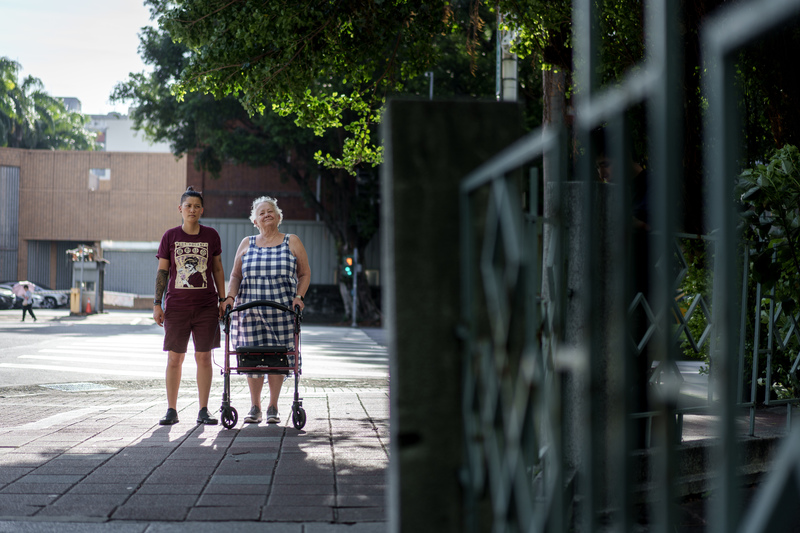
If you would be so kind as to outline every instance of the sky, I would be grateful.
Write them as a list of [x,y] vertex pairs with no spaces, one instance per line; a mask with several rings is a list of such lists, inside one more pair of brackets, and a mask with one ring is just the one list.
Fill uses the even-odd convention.
[[149,9],[139,0],[0,0],[0,55],[16,61],[22,65],[21,78],[29,75],[41,79],[47,93],[55,97],[76,97],[81,101],[83,114],[127,113],[129,103],[112,105],[108,100],[115,85],[128,79],[128,73],[149,71],[138,55],[138,34],[143,26],[155,25],[149,18]]

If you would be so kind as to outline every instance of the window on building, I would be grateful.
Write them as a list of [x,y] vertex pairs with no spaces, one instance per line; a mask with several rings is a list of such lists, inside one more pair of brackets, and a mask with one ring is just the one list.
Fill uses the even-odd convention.
[[88,186],[90,191],[103,191],[111,189],[110,177],[111,173],[110,169],[106,168],[92,168],[89,172],[89,182]]

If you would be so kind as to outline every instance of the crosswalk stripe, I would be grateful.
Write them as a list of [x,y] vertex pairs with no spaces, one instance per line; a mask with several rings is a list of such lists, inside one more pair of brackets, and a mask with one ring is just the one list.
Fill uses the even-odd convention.
[[[39,354],[58,357],[65,355],[84,355],[101,354],[106,357],[117,359],[141,359],[143,358],[157,360],[166,360],[167,356],[165,352],[154,352],[146,350],[131,352],[117,352],[103,348],[98,348],[78,350],[62,349],[40,349]],[[28,355],[24,355],[20,357],[28,357]]]
[[95,367],[89,368],[63,366],[7,363],[0,363],[0,368],[15,368],[20,369],[43,370],[66,372],[100,375],[134,376],[138,377],[157,378],[164,378],[164,371],[154,372],[131,370],[123,370],[101,369]]
[[[18,355],[15,363],[0,363],[0,368],[9,368],[105,376],[123,376],[147,378],[163,378],[167,355],[163,350],[163,329],[118,335],[83,337],[61,338],[58,343],[41,344],[31,351]],[[388,377],[389,358],[386,348],[378,344],[363,331],[321,326],[308,326],[301,332],[301,352],[303,356],[303,377]],[[185,374],[190,375],[195,372],[194,350],[191,341],[183,366]],[[225,338],[223,334],[221,348],[214,349],[215,374],[224,363]],[[235,355],[232,360],[235,365]]]
[[[69,355],[21,355],[17,359],[29,359],[65,362],[95,363],[100,364],[114,364],[108,358],[90,357],[77,357]],[[123,364],[130,366],[141,366],[154,367],[158,361],[125,360]],[[184,366],[191,365],[195,361],[187,357],[184,362]],[[166,358],[162,357],[160,359],[166,366]]]

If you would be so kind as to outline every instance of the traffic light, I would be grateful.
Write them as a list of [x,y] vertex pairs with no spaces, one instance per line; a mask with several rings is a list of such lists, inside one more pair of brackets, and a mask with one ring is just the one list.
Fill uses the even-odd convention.
[[352,255],[344,256],[343,267],[344,276],[349,278],[353,276],[354,268],[354,260]]

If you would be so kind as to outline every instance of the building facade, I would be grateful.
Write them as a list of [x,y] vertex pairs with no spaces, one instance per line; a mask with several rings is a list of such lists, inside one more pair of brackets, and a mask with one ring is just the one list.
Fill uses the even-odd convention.
[[[243,237],[257,232],[248,219],[253,199],[265,195],[276,197],[284,215],[283,231],[297,234],[305,244],[309,255],[314,286],[336,284],[337,252],[333,239],[322,222],[317,221],[313,210],[305,206],[295,184],[281,181],[277,170],[267,167],[255,169],[242,165],[225,165],[219,180],[195,169],[190,156],[176,159],[172,153],[51,151],[0,148],[0,282],[26,279],[54,289],[68,289],[73,285],[72,264],[65,252],[82,244],[94,247],[98,257],[109,261],[105,271],[105,289],[148,297],[153,293],[156,248],[165,229],[181,224],[178,203],[188,184],[204,192],[204,223],[216,228],[223,238],[225,271],[229,273],[237,245]],[[363,259],[371,282],[378,284],[379,244],[376,239]]]
[[158,241],[165,228],[179,224],[180,218],[177,208],[180,196],[186,187],[186,158],[176,159],[171,153],[131,153],[29,150],[0,148],[0,275],[1,280],[29,279],[54,288],[69,288],[71,281],[71,267],[66,258],[66,250],[83,243],[100,250],[100,241]]

